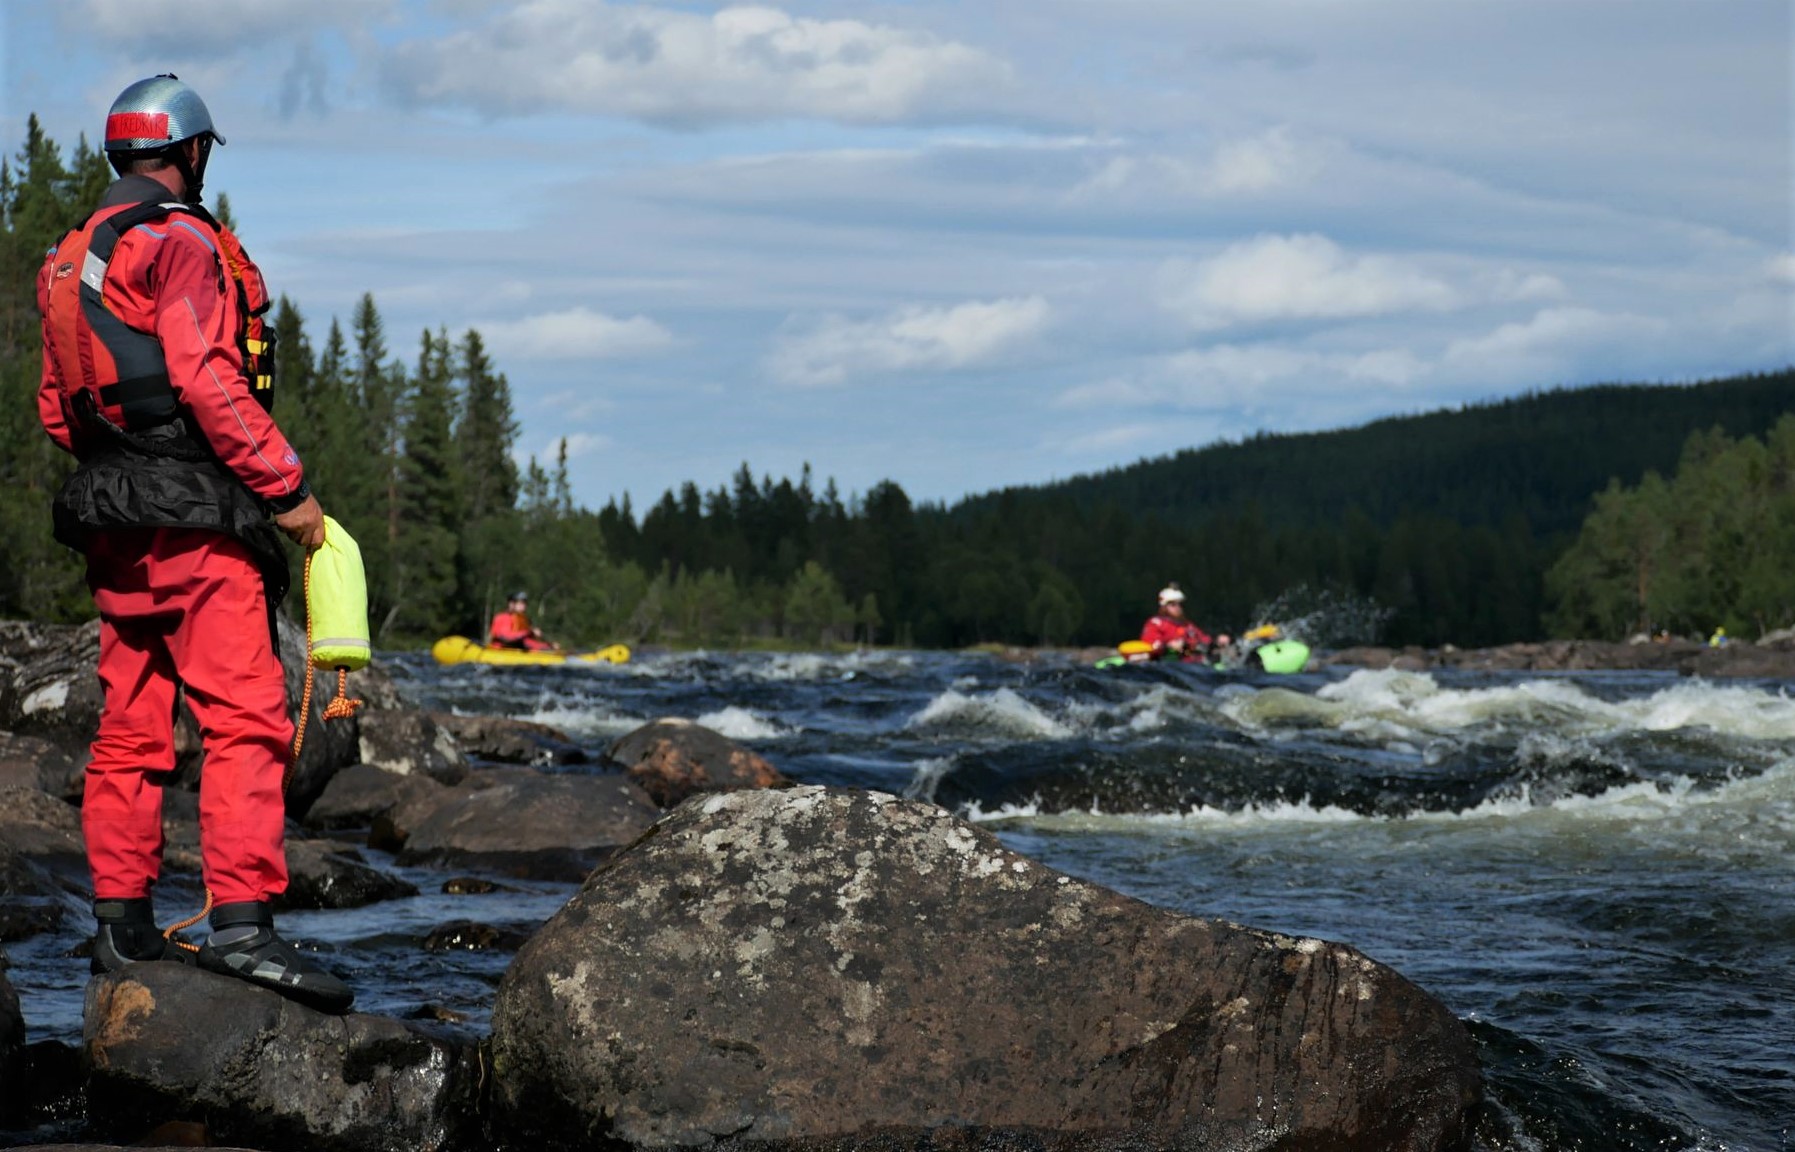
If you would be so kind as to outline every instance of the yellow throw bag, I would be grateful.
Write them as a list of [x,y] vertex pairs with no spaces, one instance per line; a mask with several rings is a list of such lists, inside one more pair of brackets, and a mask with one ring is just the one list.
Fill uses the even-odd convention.
[[313,665],[321,669],[359,670],[370,662],[371,648],[367,618],[367,590],[360,550],[353,538],[331,516],[325,515],[325,543],[308,557],[309,576],[306,588],[306,606]]

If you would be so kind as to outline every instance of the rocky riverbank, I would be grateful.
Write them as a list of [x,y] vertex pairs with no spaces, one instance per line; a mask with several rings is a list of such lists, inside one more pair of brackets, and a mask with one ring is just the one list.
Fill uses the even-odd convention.
[[[795,786],[761,757],[689,722],[657,721],[610,744],[598,762],[556,730],[494,718],[430,714],[409,707],[375,669],[352,679],[370,705],[354,718],[311,725],[289,798],[292,907],[350,907],[403,897],[410,883],[368,862],[356,841],[438,874],[445,891],[535,876],[580,883],[578,894],[517,947],[496,995],[489,1034],[471,1034],[447,1015],[327,1017],[244,983],[177,964],[139,964],[88,983],[82,1048],[24,1041],[31,1010],[0,977],[0,1125],[104,1140],[333,1150],[561,1147],[890,1147],[1447,1149],[1467,1141],[1481,1086],[1466,1029],[1427,993],[1351,948],[1171,913],[1045,868],[937,807],[873,792]],[[98,709],[94,630],[0,624],[0,945],[53,931],[86,933],[86,884],[78,806],[85,743]],[[187,719],[166,806],[167,870],[198,897],[197,827],[191,790],[202,764],[197,736]],[[295,699],[304,664],[292,635],[285,646]],[[460,923],[438,930],[482,937],[486,926]]]
[[[1588,671],[1661,671],[1702,678],[1795,678],[1795,634],[1781,633],[1754,643],[1736,641],[1717,647],[1686,639],[1621,641],[1563,640],[1515,643],[1496,647],[1463,649],[1448,645],[1437,648],[1360,646],[1334,650],[1316,650],[1308,666],[1309,670],[1332,667],[1425,671],[1433,669],[1553,672]],[[1033,662],[1050,655],[1068,657],[1077,663],[1090,664],[1115,653],[1114,648],[1054,649],[1003,648],[996,655],[1019,662]]]
[[1484,649],[1356,647],[1316,654],[1311,663],[1315,667],[1346,666],[1420,671],[1439,668],[1491,671],[1567,672],[1572,671],[1663,671],[1704,678],[1795,678],[1795,643],[1785,637],[1759,643],[1732,642],[1718,647],[1686,640],[1644,641],[1623,643],[1596,641],[1550,641],[1512,644]]

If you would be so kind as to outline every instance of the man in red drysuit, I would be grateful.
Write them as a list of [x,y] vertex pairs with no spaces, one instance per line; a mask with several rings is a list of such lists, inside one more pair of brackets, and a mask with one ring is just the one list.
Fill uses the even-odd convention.
[[491,646],[533,651],[559,651],[558,645],[545,639],[540,629],[532,624],[528,615],[528,594],[518,590],[509,600],[505,609],[495,614],[489,626],[487,641]]
[[[1158,594],[1159,611],[1143,625],[1141,640],[1152,646],[1154,659],[1181,659],[1186,662],[1205,661],[1212,644],[1211,637],[1184,616],[1184,595],[1176,584],[1170,584]],[[1226,644],[1228,639],[1224,635],[1219,642]]]
[[44,350],[38,409],[47,434],[81,463],[54,501],[55,536],[86,555],[88,583],[100,616],[100,677],[106,698],[85,779],[83,822],[98,922],[91,967],[101,973],[135,961],[186,957],[156,926],[150,898],[162,864],[162,774],[172,769],[176,691],[183,689],[206,743],[199,793],[201,849],[212,931],[196,955],[200,966],[256,983],[326,1011],[346,1012],[354,995],[342,981],[318,968],[274,931],[270,899],[286,890],[283,778],[294,733],[271,625],[273,609],[287,590],[286,561],[275,528],[309,550],[324,541],[323,515],[296,454],[272,419],[272,337],[261,321],[269,301],[263,279],[234,236],[199,206],[205,166],[218,135],[205,105],[191,88],[169,74],[131,84],[112,104],[104,148],[119,176],[92,215],[50,251],[37,282]]

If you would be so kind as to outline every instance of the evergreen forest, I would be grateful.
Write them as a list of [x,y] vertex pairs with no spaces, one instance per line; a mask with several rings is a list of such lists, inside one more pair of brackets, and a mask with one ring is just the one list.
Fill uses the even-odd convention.
[[[894,479],[845,496],[830,479],[756,476],[748,463],[713,491],[688,482],[642,511],[614,500],[594,511],[573,499],[565,459],[518,461],[510,385],[476,331],[388,334],[374,298],[365,295],[349,318],[315,325],[285,296],[276,304],[278,421],[303,458],[322,504],[358,540],[367,569],[375,644],[392,649],[455,633],[477,636],[512,588],[528,588],[537,624],[568,645],[607,643],[960,646],[978,643],[1107,645],[1136,634],[1161,584],[1182,583],[1196,621],[1213,631],[1235,631],[1264,619],[1309,620],[1311,643],[1492,644],[1557,635],[1613,638],[1655,629],[1704,634],[1718,624],[1744,637],[1795,624],[1795,378],[1789,370],[1687,385],[1617,385],[1549,391],[1325,433],[1256,436],[1039,487],[1006,489],[948,504],[914,503]],[[67,155],[31,118],[23,147],[0,166],[0,534],[0,616],[74,622],[92,616],[79,559],[50,539],[50,498],[74,464],[44,437],[35,413],[41,350],[34,281],[45,250],[91,208],[112,178],[102,156],[82,139]]]

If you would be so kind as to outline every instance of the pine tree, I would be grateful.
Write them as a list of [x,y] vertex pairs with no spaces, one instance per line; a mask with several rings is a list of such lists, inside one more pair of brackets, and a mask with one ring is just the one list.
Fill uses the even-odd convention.
[[519,479],[512,453],[519,430],[506,377],[494,370],[478,331],[468,329],[458,349],[457,368],[463,398],[462,415],[455,432],[455,442],[466,471],[465,496],[468,520],[509,512],[517,502]]
[[422,334],[418,365],[401,399],[404,452],[396,460],[396,498],[398,513],[394,560],[393,627],[398,633],[431,640],[454,626],[456,543],[461,526],[460,467],[451,436],[456,400],[453,384],[450,343],[446,331],[433,335],[427,330]]

